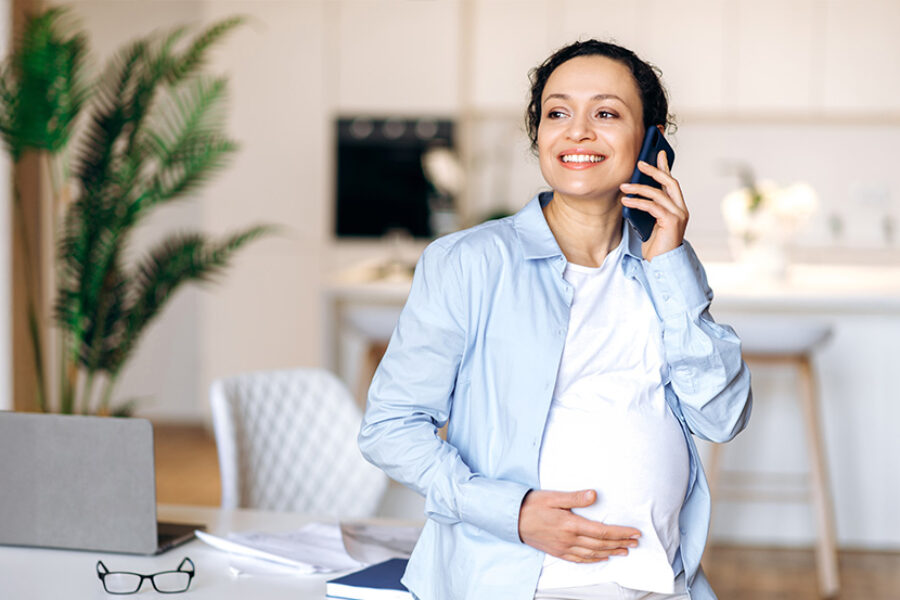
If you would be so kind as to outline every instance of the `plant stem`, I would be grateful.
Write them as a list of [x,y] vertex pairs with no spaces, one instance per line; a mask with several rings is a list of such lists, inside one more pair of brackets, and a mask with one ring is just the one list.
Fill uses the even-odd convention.
[[91,399],[94,377],[95,372],[92,370],[88,370],[81,396],[81,405],[83,414],[89,414],[90,410]]
[[31,262],[31,241],[18,182],[14,176],[14,204],[19,225],[25,275],[26,300],[29,329],[32,345],[34,365],[37,382],[37,400],[38,408],[43,412],[48,412],[47,399],[47,391],[43,366],[44,365],[40,329],[40,322],[37,317],[35,297],[35,284],[33,266]]
[[[78,340],[73,341],[64,327],[59,326],[59,379],[60,411],[67,414],[71,414],[76,411],[76,400],[77,356],[72,356],[76,351]],[[44,156],[51,185],[52,201],[52,230],[54,238],[54,250],[56,246],[55,239],[60,226],[60,221],[67,199],[63,197],[63,185],[67,176],[59,171],[64,167],[64,159],[58,154],[45,152]],[[88,398],[83,401],[88,403]]]
[[27,310],[28,314],[29,330],[32,341],[34,359],[37,384],[37,398],[38,408],[43,412],[48,412],[45,377],[43,366],[43,359],[39,324],[33,303],[29,297]]
[[97,412],[99,414],[105,415],[109,414],[109,406],[112,394],[112,392],[118,377],[118,372],[109,374],[106,383]]

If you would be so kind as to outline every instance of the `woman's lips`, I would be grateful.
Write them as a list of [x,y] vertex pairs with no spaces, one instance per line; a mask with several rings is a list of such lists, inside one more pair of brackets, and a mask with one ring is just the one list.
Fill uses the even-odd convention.
[[588,169],[602,163],[606,158],[606,156],[592,152],[576,151],[568,151],[560,154],[557,158],[563,166],[569,169],[578,170]]

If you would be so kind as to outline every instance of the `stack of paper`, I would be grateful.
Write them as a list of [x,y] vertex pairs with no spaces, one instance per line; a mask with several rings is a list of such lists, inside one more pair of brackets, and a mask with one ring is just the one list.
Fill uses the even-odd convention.
[[[311,523],[297,530],[277,533],[255,532],[229,533],[225,538],[200,531],[195,532],[198,538],[211,546],[230,553],[236,557],[258,559],[286,567],[296,574],[328,573],[354,570],[392,558],[408,558],[421,531],[421,527],[377,525],[365,523]],[[243,565],[240,571],[248,571]]]
[[210,545],[233,554],[266,560],[294,568],[301,573],[324,573],[362,568],[366,564],[356,560],[349,555],[343,545],[340,528],[337,524],[311,523],[298,530],[280,533],[264,533],[260,532],[232,533],[223,538],[199,531],[196,532],[198,538]]

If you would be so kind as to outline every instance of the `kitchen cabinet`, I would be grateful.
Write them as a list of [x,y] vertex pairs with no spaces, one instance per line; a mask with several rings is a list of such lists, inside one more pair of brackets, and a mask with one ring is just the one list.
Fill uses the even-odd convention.
[[856,114],[887,112],[894,114],[900,113],[900,78],[896,77],[900,69],[900,37],[896,34],[900,26],[900,3],[895,0],[860,0],[852,2],[844,0],[831,0],[824,3],[823,50],[821,58],[823,81],[822,105],[827,113],[841,115],[849,111]]
[[890,0],[738,0],[734,2],[639,0],[624,3],[605,0],[564,0],[551,3],[539,0],[473,0],[475,41],[471,104],[481,110],[519,110],[528,87],[524,74],[553,49],[577,39],[593,37],[619,42],[663,69],[663,78],[671,93],[673,111],[693,116],[778,119],[819,115],[831,118],[896,116],[900,110],[900,79],[890,75],[900,70],[900,38],[894,34],[900,23],[900,2]]
[[484,0],[475,3],[474,22],[474,54],[471,105],[481,111],[520,111],[527,99],[528,87],[527,73],[557,48],[575,40],[593,38],[613,41],[632,49],[642,57],[660,66],[673,98],[673,109],[695,111],[710,109],[721,110],[724,105],[724,79],[726,71],[726,58],[723,52],[711,52],[709,48],[722,48],[725,43],[724,23],[726,6],[696,0],[674,4],[660,0],[643,0],[632,2],[573,0],[550,2],[543,0]]
[[495,0],[474,2],[472,23],[463,25],[472,27],[471,72],[462,75],[471,77],[471,106],[479,110],[521,111],[526,104],[529,88],[528,71],[546,58],[550,48],[547,20],[550,6],[545,0]]
[[330,47],[337,56],[326,57],[336,68],[336,109],[344,113],[407,114],[448,114],[456,111],[459,103],[459,2],[455,0],[434,0],[427,2],[412,2],[408,0],[343,0],[337,5],[332,26],[337,42]]
[[728,102],[735,110],[766,114],[771,111],[799,112],[815,107],[814,89],[821,76],[822,66],[821,57],[815,53],[819,24],[817,19],[822,9],[817,10],[813,0],[742,0],[735,6],[735,58]]
[[555,47],[563,46],[577,39],[595,38],[614,42],[639,51],[642,47],[641,16],[642,2],[622,2],[614,0],[561,0],[553,14],[554,20],[551,24],[555,30],[551,32]]
[[726,102],[726,78],[731,67],[727,45],[728,3],[697,0],[676,3],[663,0],[643,0],[640,17],[642,37],[638,52],[641,57],[659,66],[663,72],[663,80],[669,91],[671,108],[676,114],[723,110]]

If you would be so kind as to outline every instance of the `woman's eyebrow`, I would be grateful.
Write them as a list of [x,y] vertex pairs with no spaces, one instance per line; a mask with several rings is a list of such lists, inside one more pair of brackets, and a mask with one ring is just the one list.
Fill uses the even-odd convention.
[[[624,104],[624,100],[620,97],[614,94],[608,93],[594,95],[591,99],[591,101],[607,100],[611,99],[616,100]],[[569,95],[561,93],[555,93],[547,96],[542,103],[545,103],[552,99],[560,99],[566,101],[572,99]]]

